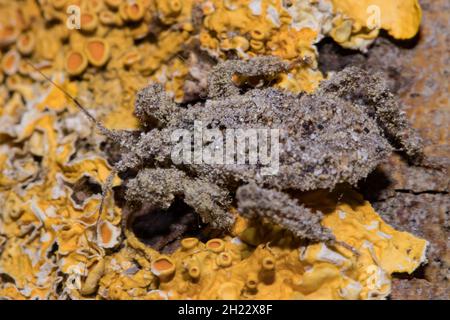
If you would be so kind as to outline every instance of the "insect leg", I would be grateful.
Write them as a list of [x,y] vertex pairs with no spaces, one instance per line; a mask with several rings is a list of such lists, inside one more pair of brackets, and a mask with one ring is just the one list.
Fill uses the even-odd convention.
[[386,82],[380,74],[370,72],[354,67],[349,67],[338,73],[329,80],[323,82],[317,94],[322,91],[329,92],[364,108],[366,113],[375,118],[379,126],[383,129],[386,136],[392,143],[398,145],[406,154],[409,160],[417,164],[423,164],[425,160],[423,141],[414,128],[410,124],[402,107],[400,102],[390,91]]
[[112,191],[112,186],[114,177],[116,176],[118,172],[116,168],[113,168],[109,175],[108,176],[105,182],[102,186],[102,192],[100,205],[98,214],[95,226],[95,228],[97,231],[97,237],[98,235],[98,231],[99,223],[101,219],[106,198],[109,192]]
[[231,206],[232,200],[228,192],[215,184],[203,179],[198,178],[196,179],[186,179],[183,184],[184,201],[196,211],[201,217],[203,222],[209,224],[213,229],[228,230],[232,227],[235,220],[234,215],[228,210]]
[[245,217],[250,218],[263,217],[291,231],[297,236],[301,238],[319,242],[334,241],[334,236],[329,229],[324,228],[320,223],[323,217],[322,212],[314,212],[310,209],[299,204],[297,200],[293,199],[286,193],[270,189],[265,189],[258,186],[254,183],[251,183],[238,188],[236,196],[238,203],[238,211]]
[[251,59],[247,61],[237,60],[228,60],[215,66],[208,78],[208,94],[209,98],[213,99],[235,95],[239,95],[239,89],[233,81],[233,75],[239,75],[251,77],[274,77],[280,73],[289,71],[295,64],[289,63],[272,56],[263,56]]

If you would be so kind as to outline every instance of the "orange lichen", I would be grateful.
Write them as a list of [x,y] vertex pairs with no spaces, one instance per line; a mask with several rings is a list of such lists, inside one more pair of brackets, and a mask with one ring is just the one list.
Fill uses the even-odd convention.
[[119,228],[115,225],[109,221],[105,220],[107,221],[101,221],[99,224],[97,233],[99,238],[98,240],[100,245],[105,248],[112,248],[119,244],[119,238],[121,233],[120,228]]
[[219,239],[211,239],[213,240],[209,240],[206,244],[206,247],[212,251],[218,253],[223,251],[225,247],[223,240]]
[[162,256],[153,261],[151,265],[151,269],[152,273],[158,277],[161,281],[168,281],[172,278],[175,273],[176,268],[174,263],[170,258],[166,256]]
[[264,257],[261,263],[262,269],[267,270],[265,271],[270,271],[274,270],[275,266],[275,261],[273,257]]
[[6,47],[11,44],[15,41],[19,34],[19,32],[18,28],[12,25],[6,25],[0,24],[0,48],[2,47]]
[[229,267],[232,263],[232,258],[230,254],[226,252],[222,252],[217,256],[216,261],[217,265],[221,267]]
[[182,12],[182,10],[191,7],[191,1],[187,1],[184,5],[182,0],[156,0],[156,7],[160,16],[160,21],[168,25],[175,23]]
[[408,39],[415,36],[419,29],[422,14],[418,0],[395,0],[391,1],[377,0],[347,1],[337,0],[332,0],[333,4],[338,12],[342,12],[354,20],[357,24],[370,30],[372,28],[371,24],[373,19],[380,19],[379,23],[379,27],[385,29],[394,37],[398,39]]
[[101,11],[99,14],[99,21],[104,25],[108,26],[121,25],[122,23],[122,21],[118,15],[110,11]]
[[133,51],[127,52],[123,58],[123,60],[124,66],[129,67],[141,61],[142,57],[142,56],[138,51],[134,50]]
[[88,60],[84,52],[80,51],[70,51],[67,55],[66,59],[65,68],[66,72],[70,75],[72,76],[76,76],[82,74],[85,70],[88,64]]
[[141,1],[137,0],[135,2],[131,2],[127,4],[125,11],[126,11],[127,18],[131,21],[136,22],[142,19],[144,15],[145,11],[144,7]]
[[188,250],[193,248],[196,247],[199,242],[200,241],[196,238],[186,238],[181,241],[181,245],[183,249]]
[[166,258],[161,258],[157,260],[152,264],[152,267],[154,271],[154,273],[159,274],[168,270],[174,269],[173,268],[173,263],[172,263]]
[[29,33],[23,33],[25,34],[21,34],[17,40],[17,48],[19,52],[23,55],[30,55],[34,49],[35,45],[35,38],[33,34]]
[[14,50],[10,50],[3,56],[1,66],[2,64],[2,69],[5,74],[10,76],[16,74],[18,70],[20,62],[20,56],[18,52]]
[[103,242],[107,243],[111,241],[112,237],[112,233],[111,231],[106,224],[102,224],[100,227],[100,234],[103,241]]
[[80,17],[80,22],[81,30],[88,32],[92,32],[97,28],[98,24],[98,18],[96,14],[95,13],[87,12],[83,12]]
[[85,51],[88,61],[93,65],[98,67],[103,66],[107,62],[110,57],[110,48],[108,42],[102,39],[98,38],[92,38],[94,39],[89,39],[86,43],[85,47]]

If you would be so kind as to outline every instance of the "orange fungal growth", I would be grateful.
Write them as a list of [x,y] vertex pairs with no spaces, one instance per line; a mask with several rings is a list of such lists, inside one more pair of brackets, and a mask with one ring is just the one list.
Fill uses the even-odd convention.
[[99,18],[100,23],[107,26],[119,25],[121,21],[120,17],[117,14],[110,11],[104,10],[106,11],[101,11],[98,16]]
[[220,253],[221,252],[225,249],[225,244],[223,240],[219,239],[211,239],[206,243],[206,247],[210,250],[216,253]]
[[88,62],[97,67],[100,67],[106,64],[110,57],[110,51],[109,44],[104,40],[100,38],[94,38],[88,40],[85,45],[85,52],[87,56]]
[[19,65],[18,72],[22,75],[28,76],[30,74],[34,71],[35,71],[30,65],[23,60],[22,59]]
[[15,42],[19,34],[19,32],[17,28],[16,28],[12,25],[4,25],[0,24],[0,48],[5,47]]
[[80,20],[81,26],[81,30],[87,32],[92,32],[97,28],[98,24],[98,18],[96,14],[88,12],[83,12],[81,15]]
[[180,13],[182,9],[182,2],[179,0],[169,0],[168,3],[168,7],[173,15],[176,15]]
[[250,291],[254,291],[257,289],[258,283],[258,277],[256,273],[254,272],[250,272],[247,277],[245,284],[246,288],[250,290]]
[[18,39],[17,40],[17,48],[19,52],[23,55],[30,55],[33,51],[35,47],[35,36],[31,33],[27,33],[20,35]]
[[156,2],[157,4],[157,9],[159,14],[159,18],[163,23],[168,25],[169,24],[174,23],[176,19],[181,13],[183,9],[183,1],[179,0],[164,0],[162,1],[160,0]]
[[110,242],[112,238],[112,233],[110,229],[109,229],[107,224],[102,224],[101,227],[101,232],[102,240],[105,242]]
[[271,271],[275,269],[275,261],[273,257],[265,257],[262,261],[261,266],[263,270],[267,271]]
[[119,243],[118,239],[120,235],[120,228],[119,228],[108,221],[103,221],[103,222],[99,224],[97,233],[98,235],[98,241],[100,245],[104,248],[112,248]]
[[136,50],[129,51],[131,52],[126,53],[123,59],[123,62],[124,66],[129,67],[138,62],[142,59],[142,55]]
[[169,5],[172,11],[175,12],[180,12],[182,8],[182,4],[180,0],[170,0],[169,3]]
[[170,279],[175,273],[175,265],[171,258],[167,256],[161,256],[151,263],[151,272],[163,281],[166,281]]
[[188,271],[191,278],[196,279],[198,279],[200,276],[200,268],[197,266],[191,266]]
[[185,238],[181,240],[181,247],[185,250],[189,250],[194,248],[199,244],[199,240],[196,238]]
[[144,7],[141,1],[137,1],[129,3],[128,3],[125,9],[126,10],[126,14],[129,20],[135,22],[139,21],[143,18],[144,14]]
[[71,50],[67,55],[65,61],[65,69],[69,75],[73,76],[77,76],[83,73],[86,68],[88,64],[88,61],[86,55],[81,51]]
[[250,41],[250,46],[254,51],[259,52],[263,50],[264,50],[264,43],[262,41],[253,39],[251,40]]
[[125,2],[124,2],[120,4],[118,8],[118,13],[121,19],[126,21],[127,19],[128,21],[128,15],[127,10],[128,4]]
[[187,267],[187,271],[190,277],[194,280],[198,280],[200,277],[201,273],[201,269],[200,265],[196,259],[192,259],[188,262]]
[[252,39],[259,40],[263,40],[265,37],[264,33],[261,30],[255,29],[250,32],[250,37],[251,35]]
[[142,23],[135,27],[131,28],[131,30],[130,34],[133,39],[138,40],[143,38],[148,34],[149,30],[148,26],[144,23]]
[[232,263],[232,259],[231,255],[227,252],[222,252],[217,256],[216,261],[217,265],[224,268],[229,267]]
[[15,50],[10,50],[3,56],[2,61],[2,69],[5,74],[10,76],[15,74],[18,70],[20,62],[20,57],[19,53]]

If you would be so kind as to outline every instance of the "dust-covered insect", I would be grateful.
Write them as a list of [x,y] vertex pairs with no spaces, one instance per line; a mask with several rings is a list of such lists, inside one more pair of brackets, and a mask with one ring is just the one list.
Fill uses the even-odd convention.
[[[270,87],[244,87],[236,84],[236,78],[249,80],[240,82],[246,84],[274,77],[289,70],[292,65],[273,57],[260,57],[245,61],[230,60],[217,65],[209,76],[207,99],[188,105],[180,105],[174,102],[159,84],[150,85],[136,94],[135,113],[143,128],[138,131],[116,131],[107,129],[97,121],[74,99],[79,108],[94,122],[101,132],[120,147],[121,159],[115,164],[114,173],[124,174],[125,200],[137,210],[141,206],[162,210],[167,209],[179,198],[197,213],[206,224],[221,230],[231,228],[235,217],[230,212],[231,207],[237,205],[239,213],[250,218],[263,217],[292,231],[296,236],[314,241],[335,242],[332,232],[320,225],[323,213],[311,211],[289,195],[293,191],[324,189],[332,190],[337,184],[346,183],[354,185],[368,174],[395,149],[403,151],[410,160],[420,164],[424,158],[421,139],[410,126],[396,99],[389,91],[382,77],[356,68],[348,68],[336,74],[329,80],[323,81],[314,94],[294,94]],[[253,163],[215,163],[196,161],[174,162],[173,151],[179,142],[173,139],[174,132],[181,130],[194,132],[199,129],[223,132],[227,130],[280,129],[276,147],[278,164],[276,174],[263,174],[265,168],[260,160]],[[207,148],[218,141],[200,140],[201,147]],[[103,190],[105,195],[110,183],[110,178]],[[193,150],[197,142],[191,140]]]

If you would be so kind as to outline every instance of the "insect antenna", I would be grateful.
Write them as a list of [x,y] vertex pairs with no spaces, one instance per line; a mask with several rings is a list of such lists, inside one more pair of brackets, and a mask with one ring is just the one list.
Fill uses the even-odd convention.
[[[29,65],[45,79],[54,86],[62,92],[67,97],[72,101],[73,101],[78,108],[96,127],[102,134],[113,141],[117,143],[120,139],[113,131],[108,129],[89,112],[79,101],[66,90],[51,79],[35,66],[31,63],[27,61],[24,62]],[[113,180],[117,173],[117,171],[114,167],[113,169],[102,186],[102,193],[98,216],[95,224],[96,236],[98,239],[98,226],[103,210],[106,198],[108,193],[112,188],[112,184]]]
[[118,138],[113,131],[108,129],[89,112],[79,101],[62,87],[51,79],[35,66],[31,63],[27,61],[24,62],[31,67],[50,83],[58,89],[76,105],[81,112],[85,114],[85,115],[96,127],[103,135],[109,138],[114,141],[118,141]]
[[105,182],[102,186],[102,192],[100,204],[99,209],[99,214],[98,214],[95,226],[97,238],[99,233],[98,228],[99,224],[105,203],[105,201],[107,197],[109,192],[112,191],[114,177],[117,175],[117,169],[113,168],[111,172],[109,174]]

